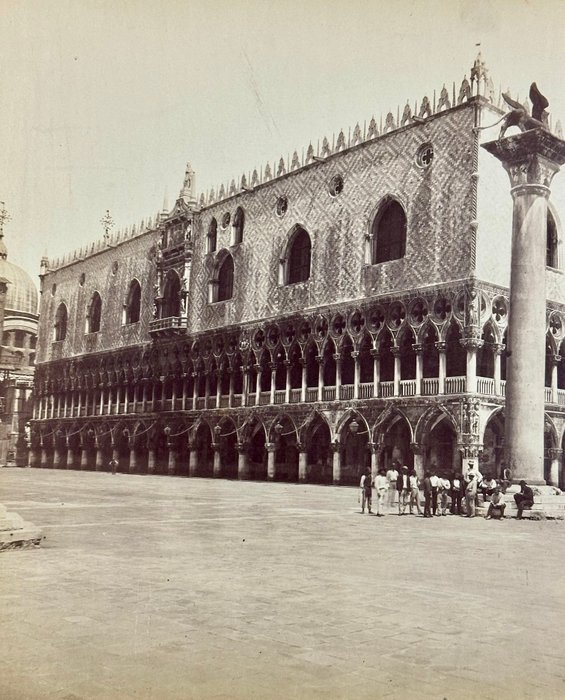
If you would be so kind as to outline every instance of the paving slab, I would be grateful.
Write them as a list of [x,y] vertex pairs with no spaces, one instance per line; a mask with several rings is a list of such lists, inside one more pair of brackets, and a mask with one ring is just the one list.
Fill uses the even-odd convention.
[[355,488],[30,469],[0,469],[0,502],[41,528],[45,538],[40,549],[0,552],[0,698],[10,700],[194,700],[413,698],[459,699],[472,698],[565,698],[565,595],[565,522],[468,519],[455,516],[428,519],[390,514],[383,518],[360,515]]

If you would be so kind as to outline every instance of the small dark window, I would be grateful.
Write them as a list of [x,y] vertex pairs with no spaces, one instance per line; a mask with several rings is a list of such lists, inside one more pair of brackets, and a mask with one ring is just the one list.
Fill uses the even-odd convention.
[[238,207],[235,213],[233,223],[233,241],[234,245],[242,242],[243,240],[244,220],[245,218],[243,209],[240,207]]
[[225,229],[229,226],[231,218],[230,212],[225,212],[222,218],[222,228]]
[[294,235],[290,245],[288,256],[287,283],[291,284],[308,280],[310,276],[311,250],[311,243],[310,236],[303,228],[299,227]]
[[232,298],[233,294],[234,266],[232,255],[227,255],[220,267],[218,273],[217,301],[223,301]]
[[102,303],[101,298],[98,292],[95,292],[92,297],[87,318],[87,333],[94,333],[100,330],[101,319]]
[[432,163],[434,155],[433,147],[431,143],[426,143],[428,144],[424,144],[418,149],[416,157],[416,161],[419,167],[424,168],[428,168]]
[[84,286],[85,280],[85,274],[84,272],[80,274],[79,280],[79,284],[81,287]]
[[546,246],[546,266],[554,268],[558,268],[557,248],[558,240],[557,229],[554,218],[549,210],[547,213],[547,223]]
[[217,245],[217,220],[213,217],[209,225],[207,237],[207,252],[211,253],[216,251]]
[[373,252],[372,260],[373,264],[379,263],[402,258],[405,254],[406,242],[406,216],[402,207],[397,201],[392,200],[385,204],[376,217],[372,226]]
[[68,315],[66,305],[62,302],[57,309],[55,318],[54,333],[54,341],[61,341],[66,338],[67,330]]
[[133,280],[130,284],[125,306],[125,313],[124,324],[130,324],[137,323],[140,319],[141,293],[141,288],[139,283],[137,280]]

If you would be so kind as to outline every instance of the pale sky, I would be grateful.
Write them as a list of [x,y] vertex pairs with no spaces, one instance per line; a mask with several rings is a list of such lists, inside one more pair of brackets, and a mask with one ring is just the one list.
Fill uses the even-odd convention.
[[402,107],[455,82],[458,88],[480,48],[495,84],[524,99],[533,79],[550,100],[549,112],[565,124],[565,40],[565,0],[395,0],[160,0],[0,0],[1,118],[0,196],[13,218],[4,228],[10,258],[36,278],[42,253],[52,258],[101,237],[100,217],[109,209],[119,229],[141,221],[161,209],[165,192],[171,207],[181,188],[186,161],[193,163],[198,192],[214,187],[302,149],[333,133]]

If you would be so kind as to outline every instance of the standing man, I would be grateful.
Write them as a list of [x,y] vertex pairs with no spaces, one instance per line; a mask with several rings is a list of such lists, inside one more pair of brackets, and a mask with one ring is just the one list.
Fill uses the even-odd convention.
[[454,473],[451,482],[451,506],[450,513],[460,515],[462,511],[461,508],[461,502],[464,494],[465,486],[462,474]]
[[366,473],[362,475],[360,482],[361,496],[361,501],[362,513],[364,513],[365,506],[367,503],[368,514],[371,514],[372,498],[372,486],[373,488],[371,473],[370,468],[367,468]]
[[432,499],[432,513],[435,517],[437,515],[438,501],[438,494],[439,478],[437,474],[435,463],[432,466],[430,477],[430,480],[432,491],[431,495]]
[[397,468],[399,464],[395,459],[391,466],[386,473],[386,477],[388,482],[388,505],[389,511],[394,506],[396,490],[396,485],[399,472]]
[[425,477],[423,483],[424,496],[425,500],[424,509],[424,518],[429,517],[433,517],[431,513],[432,493],[431,479],[429,471],[425,471]]
[[534,496],[533,491],[527,484],[525,480],[521,480],[519,484],[521,488],[520,492],[514,495],[515,502],[518,510],[517,515],[517,519],[522,519],[522,514],[524,509],[533,507],[534,501]]
[[468,482],[465,491],[465,499],[467,511],[467,517],[475,517],[475,506],[478,486],[476,477],[474,473],[470,472],[468,476],[469,481]]
[[376,489],[377,495],[377,516],[384,516],[384,507],[385,499],[388,488],[388,481],[384,469],[380,469],[377,474],[375,478],[374,485]]
[[408,468],[406,465],[402,466],[396,482],[396,489],[398,492],[399,503],[398,501],[398,512],[399,516],[404,514],[407,506],[410,500],[410,478]]
[[416,507],[418,515],[422,515],[422,510],[420,504],[420,499],[419,482],[416,471],[413,469],[411,470],[409,479],[410,481],[410,514],[414,513],[413,512],[413,508]]

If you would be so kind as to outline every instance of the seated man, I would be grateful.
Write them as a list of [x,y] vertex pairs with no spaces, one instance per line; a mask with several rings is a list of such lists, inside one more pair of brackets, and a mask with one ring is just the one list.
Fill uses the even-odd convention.
[[506,505],[503,500],[503,496],[500,488],[496,487],[493,492],[486,516],[484,517],[487,519],[501,519],[505,517],[504,512]]
[[531,508],[534,503],[534,497],[532,489],[528,486],[525,480],[521,480],[519,483],[521,488],[520,492],[514,495],[514,497],[518,511],[517,516],[518,519],[521,519],[524,508]]
[[483,499],[486,503],[494,493],[498,485],[496,480],[492,476],[488,475],[484,479],[480,487],[483,497]]

